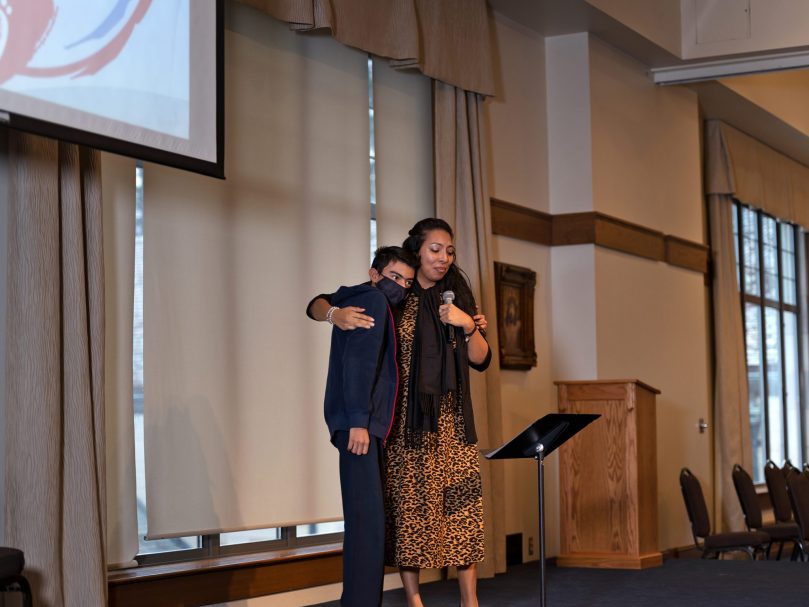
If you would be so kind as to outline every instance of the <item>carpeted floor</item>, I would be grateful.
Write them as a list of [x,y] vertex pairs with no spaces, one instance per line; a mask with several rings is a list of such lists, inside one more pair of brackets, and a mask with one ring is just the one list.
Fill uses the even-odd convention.
[[[809,607],[809,563],[781,561],[713,561],[689,559],[671,559],[661,567],[640,571],[581,569],[547,567],[547,607],[749,607]],[[539,605],[538,564],[533,563],[511,567],[508,572],[494,578],[479,581],[479,599],[481,607],[534,607]],[[451,580],[422,585],[422,596],[426,607],[458,607],[457,581]],[[407,607],[402,589],[385,592],[383,607]],[[339,607],[339,602],[329,602],[318,607]]]

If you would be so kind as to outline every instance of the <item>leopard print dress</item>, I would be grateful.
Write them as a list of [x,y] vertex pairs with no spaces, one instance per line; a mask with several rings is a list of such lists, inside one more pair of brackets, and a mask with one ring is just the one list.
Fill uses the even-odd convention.
[[387,440],[385,452],[386,563],[390,566],[422,568],[437,568],[470,564],[482,561],[484,557],[484,539],[482,491],[478,445],[466,443],[463,414],[452,392],[442,398],[437,433],[424,433],[421,445],[416,448],[405,446],[406,416],[410,363],[418,311],[418,297],[411,293],[406,301],[403,316],[398,326],[399,393],[392,430]]

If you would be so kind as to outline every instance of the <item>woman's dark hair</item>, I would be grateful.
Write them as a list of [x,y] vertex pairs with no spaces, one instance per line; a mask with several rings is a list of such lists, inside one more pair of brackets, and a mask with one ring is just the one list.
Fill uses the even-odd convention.
[[[455,294],[455,305],[471,315],[477,314],[475,302],[468,279],[457,263],[457,256],[453,256],[453,259],[445,276],[436,284],[439,292],[450,290]],[[450,225],[442,219],[436,218],[426,218],[417,222],[410,230],[407,237],[402,244],[402,248],[410,252],[418,258],[419,252],[429,233],[435,230],[446,231],[454,241],[454,233]]]

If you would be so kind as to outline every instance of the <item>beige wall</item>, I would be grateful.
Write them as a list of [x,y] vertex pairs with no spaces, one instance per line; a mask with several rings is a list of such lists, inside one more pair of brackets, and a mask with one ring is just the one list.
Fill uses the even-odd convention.
[[678,481],[679,470],[686,465],[701,479],[710,508],[711,498],[712,450],[710,433],[700,434],[697,429],[698,418],[710,419],[711,387],[705,288],[701,274],[599,248],[596,253],[598,370],[599,378],[638,378],[661,391],[656,402],[657,431],[659,546],[664,549],[688,545],[692,542]]
[[806,136],[809,136],[809,114],[806,110],[809,105],[809,70],[797,70],[722,79],[720,82],[726,87],[760,107]]
[[[506,370],[501,371],[501,387],[504,437],[511,438],[543,415],[557,410],[555,391],[552,384],[553,362],[551,342],[550,267],[550,248],[506,237],[496,237],[494,243],[495,260],[530,268],[536,272],[537,278],[534,305],[535,340],[538,362],[536,367],[528,371]],[[534,460],[507,460],[505,464],[506,534],[523,533],[523,560],[534,560],[538,558],[538,529],[537,470]],[[546,546],[550,555],[558,553],[558,479],[556,458],[551,458],[546,467],[546,526],[548,534]],[[529,538],[533,538],[534,552],[530,555],[528,549]]]
[[[492,196],[541,211],[548,211],[548,176],[544,41],[542,37],[498,16],[494,24],[499,56],[498,69],[498,97],[487,102],[490,168],[489,172],[490,192]],[[549,248],[505,237],[494,237],[494,260],[530,268],[537,273],[537,287],[535,295],[535,323],[538,366],[530,371],[502,371],[503,435],[510,438],[539,417],[555,409],[555,398],[551,390],[550,330],[551,326],[549,290]],[[533,461],[506,461],[505,466],[506,512],[506,534],[524,533],[523,558],[530,561],[538,558],[538,526],[536,480],[536,467]],[[558,517],[556,500],[549,499],[547,518],[550,535],[548,546],[551,555],[558,551]],[[557,479],[555,467],[551,464],[546,485],[549,497],[556,494]],[[533,538],[534,552],[528,555],[529,538]],[[495,310],[485,311],[493,322],[496,317]]]
[[[698,102],[695,94],[688,89],[654,87],[643,66],[595,38],[577,35],[548,40],[545,47],[546,89],[525,79],[525,74],[542,74],[542,40],[500,19],[495,27],[500,48],[502,97],[489,103],[491,195],[525,206],[556,213],[592,209],[701,243],[703,233]],[[504,237],[495,237],[495,260],[533,268],[538,278],[535,300],[535,337],[539,365],[530,371],[504,371],[502,377],[504,432],[509,437],[546,412],[557,410],[554,379],[575,379],[636,377],[662,390],[658,403],[658,449],[660,545],[663,549],[686,545],[691,540],[677,482],[678,469],[687,464],[704,480],[707,496],[711,495],[709,434],[697,434],[698,417],[709,417],[711,391],[705,289],[702,275],[590,246],[549,248]],[[506,463],[506,531],[536,538],[535,467],[531,461]],[[548,499],[547,523],[549,555],[558,552],[558,478],[555,458],[551,458],[546,488]],[[580,142],[570,151],[562,126]],[[592,196],[581,185],[592,178]],[[549,115],[544,133],[541,115]]]
[[677,56],[681,54],[681,0],[586,0],[587,3],[597,8],[628,27]]
[[645,66],[596,38],[590,37],[590,52],[594,209],[670,234],[699,242],[703,240],[700,151],[698,101],[696,93],[683,87],[663,87],[654,85],[647,74]]
[[743,0],[682,0],[682,58],[687,59],[708,58],[716,56],[777,50],[789,51],[793,47],[809,45],[809,30],[805,27],[809,16],[809,2],[793,0],[749,0],[749,4]]
[[497,54],[496,72],[497,96],[486,101],[488,134],[491,147],[489,153],[489,185],[492,196],[541,211],[548,211],[547,120],[545,106],[545,63],[544,38],[538,34],[497,15],[494,22],[495,47]]
[[[701,274],[599,248],[595,257],[598,378],[638,378],[662,391],[657,400],[657,437],[660,547],[664,549],[688,544],[691,537],[679,489],[678,472],[685,465],[701,478],[707,498],[711,500],[710,434],[699,434],[696,428],[699,417],[709,419],[711,408],[711,377],[706,288]],[[650,82],[644,66],[593,37],[590,46],[594,209],[669,234],[702,243],[704,233],[698,103],[695,93],[681,87],[657,87]]]

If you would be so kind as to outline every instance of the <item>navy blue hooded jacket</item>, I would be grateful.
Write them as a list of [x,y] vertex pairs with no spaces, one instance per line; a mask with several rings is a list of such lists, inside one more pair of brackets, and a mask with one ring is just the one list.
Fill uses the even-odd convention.
[[333,327],[324,409],[325,417],[331,438],[337,430],[347,431],[355,427],[367,428],[370,434],[385,440],[391,428],[398,388],[398,376],[395,327],[386,296],[379,289],[367,284],[341,288],[331,297],[331,304],[339,307],[354,306],[365,308],[365,314],[374,317],[374,328],[348,331]]

